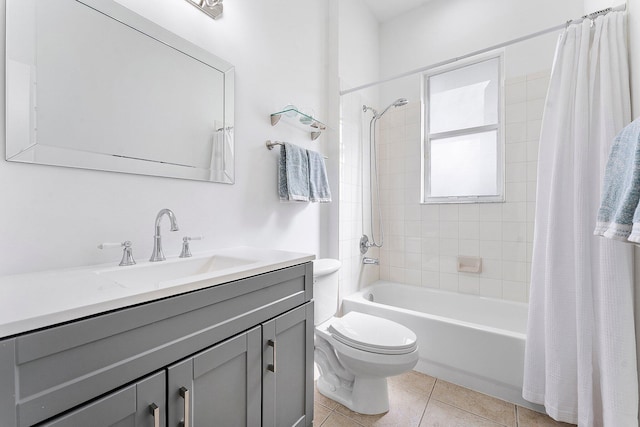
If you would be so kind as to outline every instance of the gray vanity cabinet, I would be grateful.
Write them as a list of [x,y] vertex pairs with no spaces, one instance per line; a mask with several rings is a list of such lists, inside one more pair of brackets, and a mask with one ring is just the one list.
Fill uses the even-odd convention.
[[165,427],[164,404],[166,400],[165,391],[165,372],[161,371],[134,384],[112,393],[50,422],[43,423],[43,427],[71,427],[105,425],[116,427],[144,427],[148,426]]
[[312,395],[306,392],[313,388],[313,371],[309,368],[313,363],[313,303],[307,303],[244,333],[167,368],[168,391],[168,426],[180,426],[188,410],[189,426],[256,427],[298,427],[311,425],[313,409]]
[[167,369],[169,394],[168,399],[168,418],[170,426],[186,425],[191,426],[208,426],[243,427],[260,426],[261,408],[261,329],[257,327],[200,353],[186,360],[171,366]]
[[307,369],[313,365],[313,303],[308,303],[262,324],[263,354],[262,360],[263,368],[263,403],[262,426],[267,427],[293,426],[297,427],[311,425],[313,410],[313,396],[305,392],[313,389],[313,369]]
[[[313,333],[312,264],[308,262],[262,274],[10,337],[0,339],[0,427],[27,427],[31,426],[72,427],[124,426],[177,427],[188,418],[188,427],[235,426],[311,426],[313,415]],[[157,405],[159,418],[154,419],[153,410]]]

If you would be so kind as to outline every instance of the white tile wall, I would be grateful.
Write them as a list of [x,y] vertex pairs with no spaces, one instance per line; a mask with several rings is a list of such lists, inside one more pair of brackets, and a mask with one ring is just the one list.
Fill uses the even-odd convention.
[[[505,84],[505,179],[506,199],[504,203],[423,205],[419,203],[420,193],[420,107],[417,101],[390,111],[380,120],[379,154],[380,158],[380,181],[386,243],[380,251],[380,279],[518,301],[527,301],[532,248],[538,144],[544,100],[549,81],[549,72],[545,71],[507,80]],[[459,255],[481,256],[483,260],[483,271],[479,274],[457,272],[455,258]],[[354,212],[360,207],[354,204]]]
[[[357,291],[360,287],[365,286],[379,279],[379,267],[374,265],[362,266],[359,248],[359,242],[363,229],[363,219],[362,202],[363,192],[368,199],[368,167],[366,162],[363,170],[361,147],[364,125],[368,130],[368,122],[363,117],[362,110],[363,100],[357,93],[341,97],[342,104],[340,134],[340,180],[339,257],[342,263],[340,271],[340,288],[341,296],[347,295]],[[404,217],[404,205],[398,205],[398,209],[389,220],[393,220],[398,230],[402,229]],[[404,243],[396,239],[388,239],[386,244],[391,245],[398,248],[398,253],[404,254]],[[378,250],[374,248],[369,251],[367,256],[376,257],[380,256]],[[365,225],[369,230],[369,216],[368,207],[365,213]],[[389,260],[387,260],[384,268],[389,275]],[[384,169],[385,176],[392,172],[388,169]],[[389,180],[385,180],[384,186],[389,186]]]

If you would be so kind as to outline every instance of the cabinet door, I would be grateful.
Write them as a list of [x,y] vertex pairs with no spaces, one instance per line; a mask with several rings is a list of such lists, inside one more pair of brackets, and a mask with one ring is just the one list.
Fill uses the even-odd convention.
[[165,412],[165,404],[166,400],[165,389],[166,376],[164,370],[125,388],[112,393],[92,403],[85,405],[74,411],[43,424],[48,427],[76,427],[80,426],[105,427],[166,427]]
[[312,426],[313,415],[313,303],[310,302],[262,324],[263,366],[263,427]]
[[260,326],[212,347],[186,360],[168,368],[168,427],[175,427],[231,427],[260,426],[261,402],[260,372],[261,360],[261,341]]

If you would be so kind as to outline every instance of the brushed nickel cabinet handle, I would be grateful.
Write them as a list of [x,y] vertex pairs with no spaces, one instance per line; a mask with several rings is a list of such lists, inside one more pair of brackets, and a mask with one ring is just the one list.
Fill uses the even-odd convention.
[[269,364],[267,368],[270,371],[275,373],[276,371],[276,344],[275,340],[268,340],[268,344],[273,350],[273,364]]
[[184,418],[181,424],[182,427],[191,427],[190,420],[190,394],[189,390],[185,387],[180,387],[179,392],[180,396],[184,398]]
[[154,427],[160,427],[160,410],[158,406],[154,403],[149,404],[149,412],[152,414],[154,422]]

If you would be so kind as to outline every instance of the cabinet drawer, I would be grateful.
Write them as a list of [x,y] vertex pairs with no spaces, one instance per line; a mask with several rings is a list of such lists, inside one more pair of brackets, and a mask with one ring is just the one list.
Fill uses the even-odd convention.
[[160,369],[310,300],[312,296],[312,263],[307,263],[185,294],[132,307],[23,335],[0,342],[0,420],[3,427],[27,426],[40,422]]
[[[44,423],[41,427],[76,427],[81,426],[104,427],[139,427],[154,426],[155,417],[157,417],[157,424],[161,427],[167,426],[164,417],[166,397],[165,392],[166,373],[162,371],[150,377],[117,391],[64,415]],[[150,410],[151,403],[157,406],[157,413]]]

